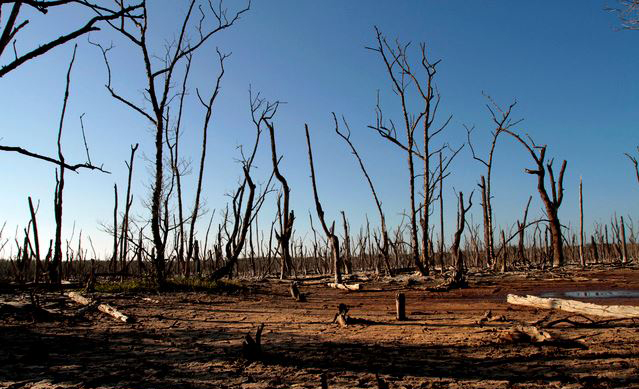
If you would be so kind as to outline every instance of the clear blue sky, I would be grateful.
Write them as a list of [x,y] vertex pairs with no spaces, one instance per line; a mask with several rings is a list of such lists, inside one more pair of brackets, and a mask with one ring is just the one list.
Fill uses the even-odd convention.
[[[431,59],[441,59],[436,81],[442,96],[441,116],[454,115],[447,132],[437,141],[459,145],[467,140],[463,124],[477,126],[474,138],[478,153],[486,153],[491,125],[482,90],[504,106],[517,99],[514,117],[525,119],[516,129],[549,146],[548,156],[567,160],[565,200],[560,212],[563,224],[578,223],[578,181],[583,176],[587,229],[597,222],[607,222],[614,213],[636,218],[639,213],[639,188],[624,152],[634,151],[639,141],[639,32],[619,31],[616,16],[603,10],[608,3],[600,0],[548,2],[514,1],[327,1],[288,1],[255,1],[250,11],[233,27],[215,38],[197,54],[191,79],[182,155],[193,159],[193,173],[186,180],[186,202],[191,205],[203,114],[194,94],[195,88],[210,90],[218,71],[214,47],[232,53],[212,120],[203,193],[209,210],[222,208],[241,171],[236,146],[250,143],[253,134],[248,103],[248,85],[265,97],[285,101],[275,119],[279,150],[284,156],[281,168],[292,186],[292,204],[298,218],[298,237],[307,233],[309,209],[314,213],[304,139],[304,122],[311,126],[320,194],[328,219],[339,219],[339,210],[345,210],[356,232],[367,214],[374,225],[378,224],[374,204],[360,172],[345,144],[333,134],[331,111],[345,115],[353,131],[353,135],[378,190],[391,225],[395,226],[408,206],[405,155],[365,127],[373,123],[376,94],[380,89],[386,117],[399,118],[398,102],[390,92],[390,84],[379,57],[364,47],[375,43],[373,26],[377,25],[388,38],[427,44]],[[143,204],[149,198],[152,131],[138,115],[110,97],[104,87],[106,72],[99,51],[80,38],[64,135],[64,149],[67,161],[85,161],[78,117],[83,113],[93,163],[102,164],[114,174],[87,172],[67,175],[64,215],[64,235],[68,239],[73,226],[91,236],[100,255],[108,250],[109,237],[99,229],[99,223],[112,223],[113,183],[119,184],[121,205],[126,185],[126,166],[131,144],[141,143],[134,179],[134,211],[140,219],[149,215]],[[69,44],[25,65],[0,80],[0,142],[5,145],[19,145],[40,153],[54,155],[57,126],[64,88],[64,77],[73,47]],[[29,220],[27,195],[40,202],[39,221],[43,240],[53,236],[54,166],[15,154],[0,153],[1,201],[0,223],[7,222],[3,238],[12,238]],[[534,177],[523,173],[531,158],[511,140],[504,137],[497,147],[493,179],[494,209],[497,225],[509,228],[521,214],[529,195],[533,194],[531,217],[542,214]],[[106,27],[90,39],[116,45],[111,52],[116,89],[141,105],[144,82],[140,58],[130,45]],[[454,190],[474,191],[483,167],[473,161],[467,148],[452,165],[452,173],[444,185],[448,242],[454,220]],[[18,40],[18,50],[29,48],[49,33],[57,36],[83,15],[79,10],[69,14],[35,15]],[[156,43],[155,54],[162,55],[162,42],[174,38],[185,1],[151,2],[151,28]],[[264,137],[255,177],[262,183],[269,176],[268,143]],[[265,228],[275,214],[273,195],[259,218]],[[474,194],[473,222],[481,223],[480,195]],[[203,234],[208,215],[198,229]]]

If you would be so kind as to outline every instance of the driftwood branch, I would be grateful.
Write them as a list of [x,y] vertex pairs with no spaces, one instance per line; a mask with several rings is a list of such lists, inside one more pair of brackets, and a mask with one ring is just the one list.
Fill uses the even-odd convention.
[[79,304],[87,306],[96,305],[98,310],[122,322],[129,323],[134,321],[132,317],[126,315],[119,311],[115,308],[108,304],[103,304],[105,303],[98,304],[92,299],[83,296],[79,293],[75,292],[69,292],[67,295],[70,299]]
[[527,306],[536,308],[551,309],[577,313],[584,315],[592,315],[605,317],[628,318],[639,317],[639,307],[622,305],[613,305],[609,306],[583,302],[574,300],[569,300],[554,298],[542,298],[535,296],[521,296],[510,294],[507,297],[507,302],[511,304]]

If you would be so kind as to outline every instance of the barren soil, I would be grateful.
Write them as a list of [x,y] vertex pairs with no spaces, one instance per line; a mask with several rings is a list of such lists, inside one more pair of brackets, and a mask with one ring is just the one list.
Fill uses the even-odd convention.
[[[0,387],[25,388],[319,388],[321,373],[327,373],[329,388],[378,388],[376,374],[392,388],[639,388],[639,324],[632,321],[620,321],[589,328],[560,325],[545,330],[552,335],[554,341],[539,343],[504,339],[503,335],[519,323],[529,323],[551,314],[551,320],[565,317],[571,314],[508,305],[505,301],[506,294],[560,294],[565,291],[608,290],[639,290],[639,269],[598,269],[586,271],[566,270],[558,272],[510,273],[503,276],[476,273],[470,276],[469,289],[435,293],[424,290],[437,281],[433,278],[422,280],[407,274],[390,279],[359,275],[364,290],[351,292],[329,288],[318,278],[305,280],[299,289],[308,294],[308,302],[296,302],[289,295],[288,284],[273,280],[250,283],[250,288],[234,294],[172,293],[157,295],[100,295],[100,299],[135,317],[135,323],[123,323],[96,311],[87,314],[84,319],[69,320],[80,307],[56,293],[42,296],[43,301],[59,301],[59,310],[66,318],[35,322],[19,315],[4,314],[0,315]],[[258,362],[242,358],[242,341],[246,333],[253,332],[261,322],[265,324],[262,342],[264,354]],[[362,319],[361,323],[342,327],[332,323],[339,302],[349,305],[351,318]],[[405,292],[408,321],[395,321],[395,294]],[[639,299],[588,299],[597,303],[639,305]],[[488,309],[496,316],[503,315],[509,321],[477,323]],[[16,292],[0,295],[0,301],[29,299],[23,294]]]

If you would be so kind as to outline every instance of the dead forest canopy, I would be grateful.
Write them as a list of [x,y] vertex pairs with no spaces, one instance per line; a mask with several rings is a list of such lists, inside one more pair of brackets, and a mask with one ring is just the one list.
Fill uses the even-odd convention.
[[[2,36],[0,40],[0,78],[11,77],[15,70],[61,46],[73,47],[77,39],[85,36],[104,66],[105,93],[152,128],[152,155],[142,159],[136,143],[121,150],[126,156],[127,180],[113,183],[112,219],[101,227],[112,241],[107,257],[99,255],[89,236],[69,236],[71,221],[65,218],[65,183],[68,174],[107,175],[112,168],[91,160],[89,143],[82,132],[86,161],[65,159],[62,137],[74,78],[76,50],[68,61],[65,93],[61,101],[54,155],[41,154],[18,145],[0,145],[0,151],[40,161],[44,167],[55,167],[55,185],[52,189],[54,217],[39,213],[37,199],[24,199],[31,218],[12,233],[6,223],[0,230],[0,280],[22,283],[94,282],[101,279],[141,279],[163,290],[177,279],[266,278],[293,279],[309,275],[332,275],[338,285],[344,277],[362,271],[391,276],[404,271],[445,275],[449,287],[464,287],[466,271],[479,269],[501,272],[526,269],[555,269],[572,264],[585,268],[597,264],[624,265],[639,259],[639,232],[631,216],[611,214],[610,221],[584,226],[582,189],[579,183],[580,220],[563,220],[560,211],[564,197],[564,180],[570,165],[552,145],[553,139],[539,139],[523,129],[516,102],[500,103],[485,94],[486,112],[492,127],[488,130],[465,127],[463,140],[452,129],[451,117],[440,110],[441,94],[437,86],[440,60],[432,56],[427,45],[387,37],[375,26],[366,48],[386,77],[378,82],[393,99],[378,100],[365,135],[404,155],[396,168],[406,171],[404,208],[388,209],[378,191],[385,178],[368,172],[361,145],[353,140],[347,116],[329,112],[335,137],[344,145],[340,153],[349,154],[369,192],[367,200],[375,205],[375,214],[368,214],[364,225],[350,225],[348,212],[325,214],[322,183],[331,180],[330,171],[315,168],[314,127],[300,123],[300,131],[305,131],[305,159],[294,163],[308,173],[307,192],[291,188],[283,160],[287,159],[277,116],[284,103],[266,98],[267,91],[250,90],[246,110],[250,114],[252,141],[238,149],[237,161],[227,161],[241,172],[226,204],[213,211],[206,208],[207,159],[215,108],[221,93],[230,53],[214,48],[213,42],[223,30],[240,28],[251,11],[251,2],[238,6],[192,0],[164,47],[154,46],[156,26],[145,1],[92,2],[88,1],[2,2]],[[528,162],[518,170],[532,181],[537,190],[521,200],[521,215],[496,215],[493,209],[494,181],[508,178],[493,176],[493,161],[503,143],[515,144]],[[64,36],[43,36],[31,51],[10,53],[28,25],[24,13],[34,12],[44,15],[58,7],[81,6],[89,16]],[[119,69],[112,62],[118,47],[108,46],[102,34],[114,34],[143,66],[134,69],[143,83],[139,89],[146,104],[118,88]],[[443,201],[449,177],[456,174],[455,159],[464,154],[470,155],[481,173],[455,194],[455,202]],[[194,59],[208,57],[219,71],[207,85],[192,85],[190,71]],[[197,111],[199,148],[187,148],[181,142],[184,136],[183,121]],[[618,151],[627,155],[623,169],[631,169],[639,186],[638,149]],[[291,195],[312,195],[312,209],[293,209]],[[269,168],[255,169],[257,152],[269,154]],[[135,193],[133,182],[150,179],[147,193]],[[56,226],[54,236],[43,236],[37,228],[44,223]],[[625,28],[633,29],[632,14],[620,13]],[[444,220],[444,207],[456,210],[456,220]],[[399,223],[387,223],[388,214],[403,214]],[[468,218],[469,211],[481,216],[479,222]]]

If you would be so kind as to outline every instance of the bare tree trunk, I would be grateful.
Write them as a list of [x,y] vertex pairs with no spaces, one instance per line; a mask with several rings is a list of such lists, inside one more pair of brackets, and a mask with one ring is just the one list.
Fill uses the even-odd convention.
[[594,262],[597,263],[599,262],[599,254],[596,241],[595,240],[594,235],[591,235],[591,250],[592,248]]
[[388,233],[385,220],[385,216],[383,211],[381,202],[379,199],[372,181],[357,150],[350,139],[350,129],[345,119],[343,120],[347,131],[346,135],[340,131],[337,119],[333,112],[336,133],[347,142],[353,154],[356,158],[359,164],[361,170],[366,179],[374,199],[380,217],[381,229],[381,242],[377,242],[378,249],[381,253],[384,262],[389,275],[392,275],[392,270],[390,265],[389,242]]
[[485,178],[482,174],[481,178],[481,182],[479,186],[481,190],[482,198],[482,206],[484,226],[484,238],[485,244],[486,262],[488,266],[494,267],[496,262],[495,263],[494,257],[492,239],[492,233],[490,225],[489,215],[488,198],[485,180]]
[[[207,136],[214,103],[219,93],[221,81],[225,72],[224,65],[224,61],[227,56],[221,54],[218,50],[219,62],[221,70],[217,77],[215,87],[209,100],[206,103],[198,93],[199,100],[206,110],[205,117],[202,129],[202,144],[197,185],[195,196],[194,206],[191,217],[188,243],[186,259],[186,268],[188,276],[189,262],[192,257],[194,247],[193,246],[195,231],[195,226],[199,215],[202,186],[207,146]],[[189,68],[190,66],[190,57],[189,59]]]
[[459,192],[458,201],[459,199],[459,205],[457,216],[457,227],[451,248],[451,254],[453,258],[453,262],[455,267],[455,272],[453,278],[453,283],[456,285],[461,285],[465,284],[465,272],[463,254],[460,250],[461,237],[465,227],[466,222],[465,220],[466,214],[472,206],[472,192],[467,207],[464,205],[463,192]]
[[311,144],[308,125],[305,125],[305,129],[310,167],[312,185],[317,214],[327,238],[331,251],[332,260],[333,260],[334,275],[335,283],[342,284],[340,251],[339,240],[334,232],[335,223],[333,222],[330,228],[326,224],[324,216],[324,212],[320,203],[317,191],[315,174],[313,161]]
[[[567,162],[564,160],[561,167],[559,177],[556,183],[552,166],[554,160],[552,160],[544,166],[546,146],[538,146],[530,139],[530,144],[524,140],[518,134],[505,129],[503,131],[511,135],[527,149],[537,166],[533,169],[526,169],[527,174],[537,175],[537,188],[546,210],[546,214],[549,220],[549,225],[551,233],[552,259],[552,263],[553,267],[560,267],[564,265],[563,239],[562,238],[561,226],[558,215],[558,211],[563,201],[563,180]],[[548,194],[545,187],[545,180],[546,170],[549,176],[552,195],[552,199]]]
[[111,261],[110,266],[112,274],[117,272],[118,256],[118,226],[117,222],[118,216],[118,197],[117,184],[114,184],[114,200],[113,223],[113,248]]
[[439,190],[440,219],[440,231],[439,258],[440,272],[443,273],[444,271],[444,250],[445,246],[444,237],[444,216],[443,193],[443,182],[444,178],[443,173],[443,169],[442,154],[440,151],[439,156],[439,173],[440,177]]
[[341,211],[342,219],[343,219],[344,237],[343,246],[344,244],[344,268],[345,274],[350,275],[353,273],[353,268],[351,258],[351,252],[349,230],[348,223],[344,211]]
[[580,221],[580,238],[579,253],[581,268],[585,268],[586,264],[584,250],[584,242],[583,219],[583,198],[582,183],[582,179],[580,176],[579,191],[579,199]]
[[525,209],[523,218],[522,223],[518,222],[518,232],[519,236],[518,249],[520,260],[526,263],[527,261],[525,253],[524,245],[525,231],[527,221],[527,217],[529,208],[532,198],[532,196],[530,196]]
[[[262,105],[262,101],[256,100],[252,104],[253,119],[255,124],[259,127],[262,122],[266,124],[269,130],[270,141],[271,145],[271,159],[273,168],[273,172],[276,178],[280,182],[282,189],[282,195],[278,200],[278,214],[280,222],[280,231],[275,231],[275,234],[281,256],[280,280],[290,275],[294,269],[290,252],[290,241],[293,230],[293,226],[295,218],[294,211],[290,210],[290,189],[288,182],[279,169],[279,163],[280,159],[277,154],[275,136],[275,132],[273,123],[268,121],[275,115],[279,102],[272,104],[267,103],[265,109],[257,121],[255,115],[256,110]],[[281,197],[282,203],[279,202]]]
[[507,260],[508,260],[507,245],[504,230],[501,230],[500,234],[501,236],[501,240],[502,248],[501,246],[502,257],[501,261],[500,272],[503,273],[508,269]]
[[125,271],[126,260],[128,249],[129,221],[129,214],[132,203],[131,186],[133,170],[134,157],[139,145],[137,144],[131,147],[131,152],[130,161],[125,163],[128,170],[128,175],[126,196],[125,205],[125,210],[120,241],[120,259],[122,271]]
[[34,237],[33,239],[35,248],[35,257],[36,261],[35,268],[34,281],[37,285],[40,280],[41,258],[39,242],[38,228],[37,225],[36,213],[34,209],[31,197],[29,195],[28,200],[32,224],[32,228]]
[[620,218],[620,224],[621,222],[620,229],[621,238],[622,256],[622,264],[627,264],[627,247],[626,243],[625,226],[625,225],[623,217],[622,215]]
[[49,265],[48,271],[50,283],[61,284],[62,248],[62,238],[61,240],[62,228],[63,196],[64,184],[65,160],[62,151],[61,141],[67,104],[69,97],[70,78],[75,58],[77,45],[73,52],[72,58],[69,65],[66,77],[66,84],[62,110],[59,124],[57,142],[58,156],[60,171],[59,178],[56,170],[56,183],[54,201],[54,211],[56,227],[55,230],[55,239],[53,255],[53,259]]

